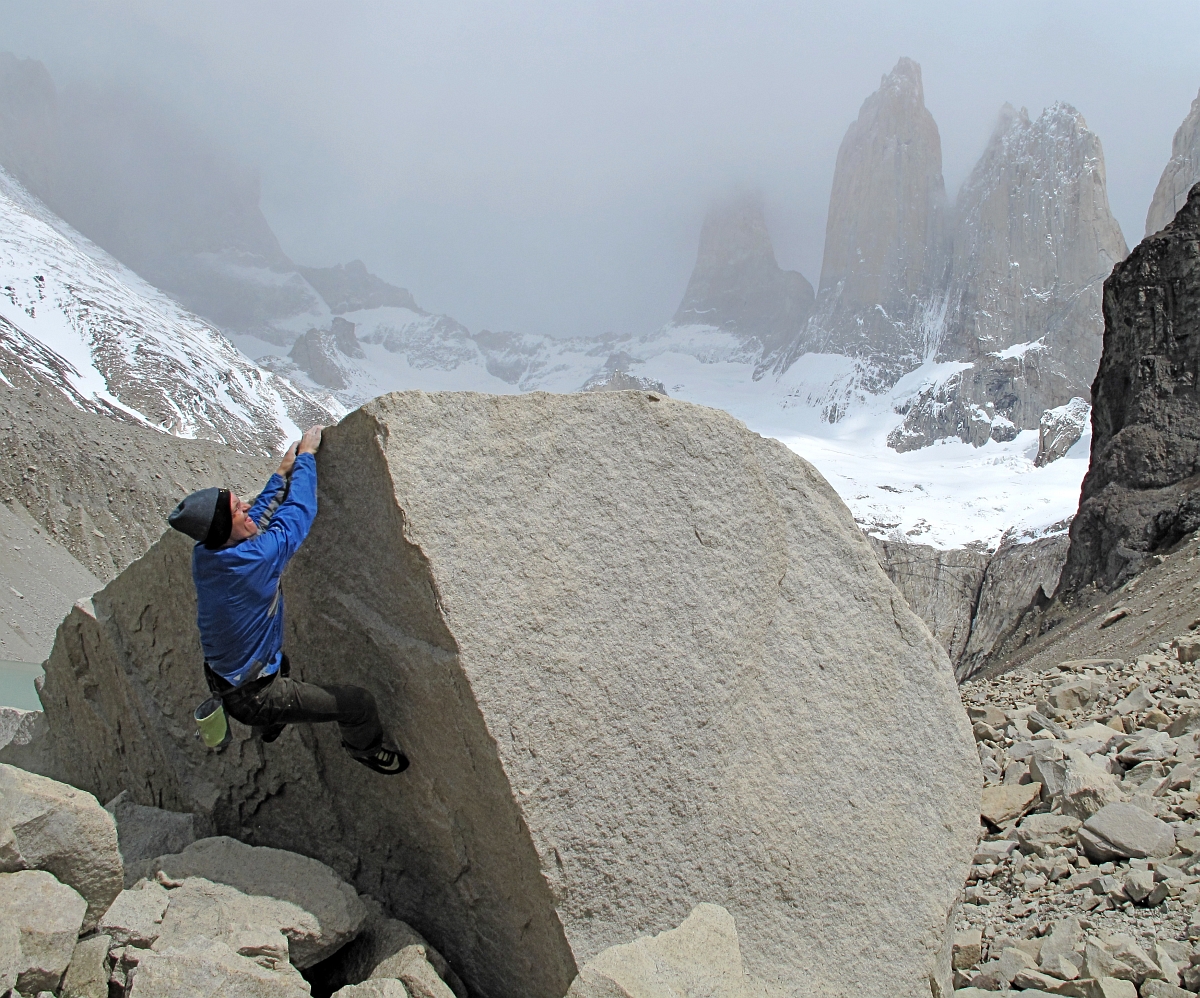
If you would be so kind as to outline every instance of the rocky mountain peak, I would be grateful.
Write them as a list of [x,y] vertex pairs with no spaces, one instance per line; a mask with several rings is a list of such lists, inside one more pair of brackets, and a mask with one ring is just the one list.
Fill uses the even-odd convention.
[[1103,153],[1100,141],[1074,106],[1058,101],[1032,120],[1026,109],[1003,105],[989,144],[957,196],[950,271],[943,320],[937,331],[937,359],[972,364],[943,385],[931,386],[909,410],[889,442],[904,451],[953,435],[979,446],[991,439],[1011,439],[1018,430],[1038,428],[1044,413],[1078,399],[1088,400],[1102,342],[1101,292],[1104,279],[1127,253],[1125,240],[1108,204]]
[[677,325],[710,325],[735,333],[745,343],[759,346],[763,360],[774,355],[799,335],[813,310],[815,294],[811,284],[798,272],[783,270],[778,266],[759,195],[745,192],[714,204],[704,220],[696,264],[673,322]]
[[1158,184],[1147,216],[1146,236],[1159,231],[1167,225],[1186,201],[1191,186],[1200,181],[1200,92],[1197,97],[1192,103],[1190,111],[1174,136],[1172,146],[1172,157],[1165,168]]
[[298,271],[321,296],[335,316],[359,310],[386,307],[401,307],[422,315],[429,314],[419,307],[409,290],[392,285],[368,271],[362,260],[354,260],[346,264],[325,268],[298,267]]
[[868,388],[881,388],[921,362],[928,346],[921,306],[941,278],[944,267],[945,188],[942,173],[940,137],[936,123],[924,104],[920,66],[905,57],[881,81],[880,89],[867,98],[845,136],[838,153],[828,215],[818,310],[806,348],[869,359],[875,372],[866,379]]

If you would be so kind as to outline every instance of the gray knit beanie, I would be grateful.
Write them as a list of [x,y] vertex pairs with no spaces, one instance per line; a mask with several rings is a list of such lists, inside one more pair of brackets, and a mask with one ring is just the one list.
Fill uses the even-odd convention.
[[191,537],[198,542],[205,542],[213,525],[218,499],[222,490],[216,487],[212,487],[193,492],[181,501],[168,517],[169,525]]

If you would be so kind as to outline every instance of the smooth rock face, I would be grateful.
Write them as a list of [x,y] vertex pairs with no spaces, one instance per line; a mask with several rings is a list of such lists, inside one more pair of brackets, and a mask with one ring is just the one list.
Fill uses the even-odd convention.
[[112,939],[105,935],[94,935],[78,942],[75,947],[62,983],[60,998],[109,998],[109,950]]
[[723,907],[701,903],[678,928],[607,949],[586,964],[567,992],[567,998],[612,998],[615,994],[634,998],[658,998],[663,995],[704,995],[713,998],[744,998],[759,991],[746,980],[734,918]]
[[309,998],[309,991],[303,979],[297,974],[287,975],[265,968],[253,960],[237,953],[226,944],[218,941],[200,940],[188,947],[171,949],[161,953],[148,952],[143,955],[134,973],[129,998],[207,998],[216,994],[223,998]]
[[156,941],[162,930],[162,923],[169,901],[168,891],[157,882],[147,881],[121,893],[100,919],[99,928],[114,940],[115,945],[127,945],[139,948],[148,948]]
[[1151,553],[1169,547],[1200,526],[1200,498],[1193,496],[1194,478],[1200,457],[1200,402],[1194,390],[1195,369],[1200,362],[1200,184],[1169,226],[1143,241],[1104,284],[1105,348],[1094,386],[1091,462],[1082,487],[1080,507],[1070,529],[1071,545],[1061,582],[1064,592],[1094,582],[1104,588],[1113,588],[1138,571]]
[[919,365],[927,351],[932,316],[923,308],[940,280],[945,263],[946,196],[942,170],[940,136],[934,119],[925,106],[920,67],[909,58],[902,58],[863,105],[839,147],[830,200],[817,310],[804,347],[810,351],[840,353],[869,360],[875,375],[866,379],[870,391],[891,385],[902,374]]
[[4,993],[15,987],[17,976],[22,969],[21,958],[21,935],[19,926],[13,918],[0,919],[0,993]]
[[947,652],[952,663],[958,663],[966,650],[971,634],[973,620],[990,559],[988,554],[961,548],[945,550],[919,544],[901,543],[870,537],[870,541],[884,570],[903,595],[910,608],[926,623],[936,640]]
[[1171,222],[1180,208],[1186,203],[1190,189],[1200,181],[1200,93],[1192,103],[1190,111],[1173,137],[1171,158],[1163,172],[1148,211],[1145,234],[1149,236],[1158,232]]
[[409,993],[404,984],[397,979],[382,978],[364,981],[360,984],[343,987],[334,993],[335,998],[410,998]]
[[181,852],[196,839],[194,815],[177,813],[137,804],[130,798],[126,790],[104,806],[113,817],[116,825],[119,847],[126,870],[126,886],[132,885],[130,865],[157,856]]
[[9,872],[28,869],[46,870],[81,894],[87,902],[86,928],[92,928],[123,887],[123,871],[113,819],[88,792],[0,763],[0,871]]
[[776,442],[757,437],[725,413],[633,392],[509,397],[408,393],[382,397],[329,430],[320,453],[320,515],[287,577],[287,649],[300,678],[368,685],[414,764],[401,779],[385,781],[345,756],[333,726],[297,726],[266,746],[235,724],[232,746],[211,756],[194,737],[190,711],[203,697],[186,539],[170,535],[95,598],[96,617],[74,610],[51,653],[43,698],[56,742],[90,749],[57,754],[79,783],[111,797],[120,787],[142,788],[166,809],[194,812],[219,830],[271,846],[298,843],[382,901],[441,950],[480,998],[561,998],[579,966],[608,946],[678,924],[697,902],[721,902],[741,924],[741,950],[747,971],[797,994],[812,988],[921,995],[949,964],[948,922],[977,840],[980,770],[971,733],[946,656],[886,577],[847,509],[810,465]]
[[215,837],[196,841],[177,855],[161,856],[141,867],[143,875],[151,876],[160,872],[170,879],[200,878],[234,887],[245,895],[282,901],[304,912],[308,917],[297,931],[284,930],[292,941],[291,959],[296,966],[304,968],[331,954],[354,937],[366,916],[366,909],[355,890],[323,863],[293,852],[263,847],[253,847],[227,837]]
[[762,367],[768,367],[801,333],[815,306],[815,293],[810,283],[798,272],[782,270],[777,263],[759,195],[744,194],[715,205],[707,215],[701,233],[697,260],[681,303],[673,319],[673,324],[712,326],[735,333],[750,354],[755,355]]
[[[1133,804],[1117,802],[1108,804],[1091,816],[1080,831],[1080,837],[1086,846],[1098,839],[1112,854],[1122,857],[1167,857],[1174,851],[1175,836],[1167,824]],[[1084,832],[1089,833],[1089,839],[1084,837]]]
[[152,947],[157,952],[186,947],[199,939],[223,942],[236,952],[254,958],[265,958],[274,966],[291,962],[302,969],[334,951],[332,947],[322,946],[319,927],[312,915],[292,904],[273,898],[247,895],[227,885],[213,883],[200,877],[189,877],[177,888],[171,891],[159,934]]
[[15,873],[0,873],[0,922],[15,925],[20,933],[20,956],[16,970],[16,989],[27,996],[44,990],[56,990],[69,963],[83,922],[87,903],[72,888],[60,883],[47,871],[27,870]]

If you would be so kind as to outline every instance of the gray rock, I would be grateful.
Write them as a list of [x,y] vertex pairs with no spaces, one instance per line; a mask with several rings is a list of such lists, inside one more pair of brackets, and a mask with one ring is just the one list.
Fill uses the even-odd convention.
[[[1097,858],[1103,861],[1112,857],[1165,858],[1174,852],[1175,838],[1171,828],[1159,819],[1130,803],[1118,802],[1106,805],[1088,819],[1078,834],[1090,857],[1097,850]],[[1106,846],[1110,855],[1099,855]]]
[[1200,181],[1200,94],[1197,95],[1188,114],[1173,137],[1171,157],[1161,176],[1148,211],[1145,234],[1149,236],[1161,231],[1175,218],[1177,212],[1186,202],[1189,190]]
[[132,888],[123,891],[100,919],[99,929],[112,937],[116,945],[149,948],[158,937],[169,900],[168,891],[161,885],[152,881],[144,881]]
[[1153,891],[1155,883],[1154,874],[1147,870],[1134,870],[1127,875],[1124,882],[1125,891],[1128,897],[1136,903],[1144,901]]
[[158,936],[152,947],[157,952],[186,947],[201,939],[222,941],[239,954],[266,961],[272,967],[290,962],[303,970],[338,949],[324,938],[314,916],[293,904],[270,897],[247,895],[227,885],[213,883],[201,877],[189,877],[177,888],[171,891]]
[[1050,813],[1041,813],[1026,816],[1017,827],[1017,835],[1022,851],[1034,853],[1046,857],[1050,855],[1051,850],[1074,844],[1076,834],[1083,821],[1069,815],[1058,815]]
[[292,941],[291,960],[297,967],[305,968],[331,954],[355,936],[368,913],[356,891],[325,864],[305,856],[279,849],[250,846],[228,837],[219,836],[196,841],[178,854],[158,857],[142,867],[146,875],[161,873],[174,880],[196,877],[233,887],[244,894],[284,901],[308,914],[306,928],[298,935],[288,934]]
[[112,814],[116,825],[119,847],[126,869],[126,886],[132,886],[130,864],[158,856],[180,852],[196,840],[194,815],[167,811],[159,808],[140,805],[131,800],[127,791],[123,792],[104,806]]
[[370,912],[357,936],[312,972],[310,979],[324,990],[333,992],[355,981],[362,981],[375,977],[391,977],[398,976],[389,972],[391,959],[407,947],[416,946],[423,948],[425,957],[458,998],[469,998],[464,985],[439,952],[419,933],[405,922],[385,916],[379,903],[369,898],[363,898]]
[[1077,918],[1069,916],[1054,924],[1050,932],[1044,939],[1039,956],[1039,965],[1044,968],[1050,967],[1051,961],[1059,957],[1070,959],[1074,956],[1076,947],[1083,939],[1082,929]]
[[412,998],[455,998],[454,994],[438,974],[427,958],[427,953],[424,946],[414,944],[405,947],[385,960],[373,972],[372,977],[383,979],[393,978],[402,981]]
[[110,970],[109,951],[112,939],[105,935],[93,935],[76,943],[61,987],[60,998],[108,998]]
[[[420,930],[480,992],[562,998],[579,965],[609,945],[679,923],[693,897],[720,902],[750,925],[745,954],[765,976],[905,995],[937,979],[954,906],[978,837],[979,760],[947,657],[883,573],[845,505],[806,461],[719,411],[636,393],[500,396],[410,393],[381,397],[328,430],[320,454],[320,516],[288,573],[286,647],[299,677],[369,686],[414,764],[396,786],[348,759],[332,726],[295,727],[265,747],[235,723],[233,745],[218,756],[203,752],[188,713],[203,696],[187,538],[168,535],[95,598],[96,616],[71,612],[48,663],[43,700],[56,741],[88,747],[62,757],[79,786],[138,788],[170,810],[192,812],[219,832],[265,844],[298,843]],[[886,830],[890,862],[864,865],[861,842]],[[608,873],[615,862],[635,879],[617,904]],[[894,957],[864,963],[861,954],[882,945]],[[797,857],[826,856],[819,869]]]
[[1200,452],[1200,402],[1187,384],[1200,353],[1200,280],[1194,249],[1200,233],[1200,190],[1194,188],[1188,202],[1165,229],[1145,239],[1113,273],[1105,285],[1105,344],[1094,386],[1092,459],[1082,487],[1080,505],[1071,527],[1071,545],[1061,584],[1064,593],[1095,582],[1103,589],[1113,589],[1146,566],[1148,558],[1200,527],[1200,508],[1190,483]]
[[21,958],[21,938],[19,926],[14,919],[2,918],[0,922],[0,994],[4,994],[15,987],[17,976],[22,969]]
[[1193,998],[1194,992],[1187,991],[1175,985],[1167,983],[1166,981],[1152,979],[1145,982],[1140,990],[1141,998]]
[[88,901],[84,929],[92,928],[120,891],[124,878],[113,819],[90,794],[65,784],[0,763],[0,872],[34,869],[50,871],[62,883],[73,888]]
[[409,992],[401,981],[387,978],[372,980],[367,980],[359,984],[346,986],[333,993],[335,998],[410,998]]
[[0,706],[0,749],[10,746],[21,747],[27,746],[40,735],[45,726],[44,714],[40,711]]
[[952,965],[954,969],[965,969],[976,966],[982,958],[982,937],[980,928],[970,928],[961,932],[956,933],[953,941],[952,958]]
[[215,994],[225,998],[309,998],[309,989],[300,974],[279,973],[239,954],[221,941],[198,940],[187,948],[173,948],[161,953],[145,952],[133,974],[128,998],[212,998]]
[[567,998],[613,998],[616,994],[632,998],[651,998],[662,995],[704,995],[713,998],[744,998],[753,993],[748,986],[734,920],[724,908],[702,903],[677,928],[604,950],[585,965],[567,991]]
[[57,990],[73,953],[87,906],[78,893],[46,871],[29,870],[15,873],[0,873],[0,922],[17,926],[20,934],[20,956],[16,970],[16,990],[28,995],[44,990]]

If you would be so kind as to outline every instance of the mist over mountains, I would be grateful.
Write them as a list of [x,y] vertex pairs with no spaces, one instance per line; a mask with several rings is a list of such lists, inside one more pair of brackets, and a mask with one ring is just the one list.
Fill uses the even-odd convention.
[[[903,57],[862,105],[839,149],[830,196],[823,265],[816,290],[805,275],[779,267],[759,193],[743,187],[714,202],[702,227],[695,266],[673,318],[662,328],[582,337],[555,337],[479,329],[421,307],[415,295],[372,274],[361,260],[315,269],[289,259],[261,211],[257,179],[204,147],[197,137],[134,94],[77,85],[58,90],[42,64],[4,54],[0,59],[0,163],[56,216],[224,334],[263,369],[314,401],[331,392],[346,407],[386,391],[409,388],[523,392],[644,387],[727,409],[761,431],[786,438],[836,440],[857,453],[907,453],[949,440],[1005,447],[1003,460],[1034,468],[1038,427],[1087,401],[1100,354],[1100,285],[1128,248],[1108,203],[1101,142],[1074,107],[1060,102],[1035,115],[1004,105],[984,154],[954,197],[945,192],[938,126],[925,104],[920,66]],[[922,534],[928,520],[883,495],[879,506],[856,472],[842,492],[868,529]],[[1179,133],[1150,218],[1199,172],[1195,107]],[[1060,444],[1038,467],[1071,449]]]

